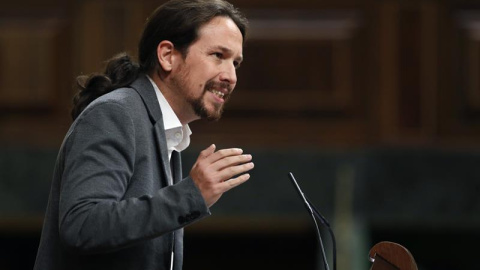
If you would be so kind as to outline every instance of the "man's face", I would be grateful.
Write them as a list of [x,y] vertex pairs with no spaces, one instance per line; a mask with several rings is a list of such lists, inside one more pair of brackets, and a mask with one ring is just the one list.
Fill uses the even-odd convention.
[[172,81],[177,91],[183,96],[185,108],[181,108],[187,113],[192,114],[193,118],[203,118],[211,120],[217,120],[221,117],[225,103],[230,96],[237,82],[236,70],[243,58],[242,52],[243,42],[242,34],[236,25],[230,18],[220,16],[214,18],[199,29],[199,36],[197,40],[188,47],[188,52],[184,60],[177,62],[176,68],[176,72],[172,73]]

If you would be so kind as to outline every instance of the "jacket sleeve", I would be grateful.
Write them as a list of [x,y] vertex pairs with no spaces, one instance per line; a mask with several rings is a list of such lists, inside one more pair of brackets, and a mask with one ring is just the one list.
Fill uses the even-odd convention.
[[59,234],[63,244],[80,252],[93,253],[110,252],[149,239],[156,237],[183,227],[196,220],[210,214],[208,209],[198,189],[189,177],[172,186],[161,188],[152,195],[146,195],[136,198],[123,198],[135,169],[135,127],[130,112],[119,103],[108,102],[89,107],[75,123],[64,144],[64,161],[59,206]]

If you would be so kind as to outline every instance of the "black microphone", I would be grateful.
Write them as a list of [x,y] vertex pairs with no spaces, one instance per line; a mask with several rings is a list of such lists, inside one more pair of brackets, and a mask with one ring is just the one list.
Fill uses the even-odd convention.
[[315,216],[327,227],[330,234],[332,240],[333,250],[333,256],[334,270],[336,270],[336,243],[334,234],[327,219],[319,212],[305,195],[301,189],[292,173],[290,171],[289,176],[295,188],[299,194],[303,201],[305,206],[312,217],[317,230],[318,239],[320,244],[324,265],[325,270],[329,270],[328,262],[327,261],[324,247],[319,228],[315,218]]

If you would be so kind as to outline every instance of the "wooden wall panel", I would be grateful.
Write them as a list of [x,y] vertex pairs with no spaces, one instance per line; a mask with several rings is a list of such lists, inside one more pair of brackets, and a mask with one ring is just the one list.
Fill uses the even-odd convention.
[[[194,122],[194,141],[200,145],[215,141],[224,144],[243,143],[265,147],[303,146],[308,147],[344,147],[383,144],[446,145],[463,143],[473,145],[480,145],[480,79],[479,4],[474,1],[312,1],[234,0],[235,4],[246,13],[252,24],[245,50],[245,60],[238,72],[239,83],[222,120],[217,123]],[[123,1],[100,0],[72,1],[67,4],[54,0],[41,5],[32,0],[22,0],[0,5],[0,138],[4,141],[30,142],[26,130],[44,136],[40,143],[48,142],[56,145],[70,123],[68,113],[74,92],[72,85],[77,75],[100,71],[107,59],[124,50],[135,56],[140,34],[147,17],[162,1]]]
[[[249,10],[250,26],[248,41],[244,50],[245,60],[238,72],[239,82],[232,98],[227,107],[225,116],[219,123],[205,126],[194,124],[195,130],[199,130],[200,141],[216,138],[225,143],[233,143],[246,140],[250,143],[266,146],[285,145],[318,145],[330,143],[338,138],[347,145],[356,144],[365,140],[367,126],[366,103],[364,97],[369,90],[364,79],[369,70],[362,68],[362,58],[356,55],[366,49],[365,36],[365,28],[361,12],[349,10],[342,11],[332,10],[309,11],[305,10],[282,11],[268,10]],[[249,130],[248,138],[238,138],[235,134],[240,134],[240,129]],[[298,130],[302,130],[302,138],[298,140]]]
[[393,2],[384,2],[379,8],[380,25],[378,34],[379,42],[379,100],[380,126],[381,134],[379,140],[385,143],[397,143],[401,141],[408,143],[428,143],[435,139],[437,122],[437,86],[438,74],[437,65],[438,39],[437,24],[438,18],[437,5],[430,3],[422,3],[418,4]]
[[457,13],[457,29],[460,33],[460,40],[458,50],[462,67],[462,73],[457,73],[461,76],[460,78],[462,91],[460,92],[463,101],[462,105],[467,113],[472,115],[472,116],[480,113],[480,37],[480,11],[461,11]]
[[25,18],[11,17],[0,21],[0,109],[25,109],[27,110],[39,108],[47,109],[54,105],[56,97],[55,77],[59,67],[55,64],[55,51],[54,49],[61,31],[64,30],[64,24],[59,20],[55,18]]
[[442,142],[463,147],[479,146],[480,128],[480,117],[479,96],[480,92],[479,81],[478,65],[480,49],[480,29],[478,25],[480,24],[480,7],[474,8],[455,7],[445,10],[445,16],[448,20],[449,24],[444,34],[444,40],[452,41],[442,47],[441,64],[443,77],[442,75],[439,87],[441,112],[439,110],[439,135]]
[[71,63],[71,29],[67,6],[60,6],[53,8],[48,5],[37,9],[27,4],[28,8],[22,8],[0,9],[0,140],[2,145],[34,145],[40,147],[58,146],[68,126],[68,104],[71,98],[72,72]]
[[311,114],[318,112],[341,112],[353,102],[353,72],[352,67],[353,59],[352,52],[354,44],[352,37],[359,20],[355,14],[345,14],[339,15],[335,18],[329,18],[322,14],[309,14],[301,19],[282,19],[285,13],[272,19],[252,19],[248,42],[245,51],[246,62],[238,72],[239,81],[235,95],[228,109],[240,114],[253,113],[281,114],[286,111],[291,112],[307,112]]
[[74,60],[75,64],[75,70],[83,74],[102,71],[105,61],[117,54],[125,51],[136,57],[137,45],[146,19],[152,10],[146,8],[145,2],[119,1],[79,1],[76,8],[77,10],[75,18],[75,46],[74,51],[76,52]]

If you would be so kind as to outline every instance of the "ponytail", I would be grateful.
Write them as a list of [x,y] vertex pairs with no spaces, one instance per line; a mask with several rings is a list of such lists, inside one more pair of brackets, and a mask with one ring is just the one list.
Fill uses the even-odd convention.
[[139,74],[139,65],[133,62],[129,56],[125,52],[115,56],[107,61],[107,65],[103,74],[92,74],[88,76],[78,76],[76,86],[79,90],[73,99],[73,104],[74,106],[71,112],[72,119],[75,120],[80,113],[95,99],[116,89],[130,85],[135,80],[136,80]]

